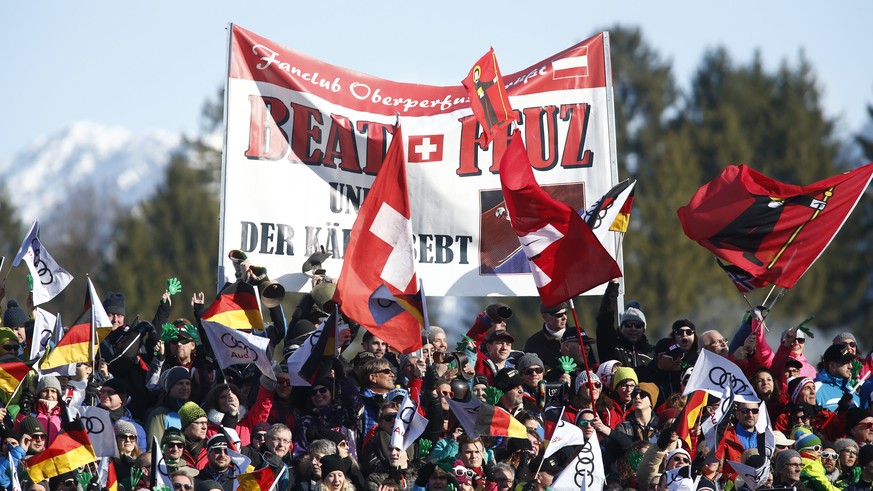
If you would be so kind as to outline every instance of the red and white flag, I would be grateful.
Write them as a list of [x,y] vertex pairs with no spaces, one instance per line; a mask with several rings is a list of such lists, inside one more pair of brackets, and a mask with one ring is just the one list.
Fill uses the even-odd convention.
[[601,244],[588,225],[570,206],[551,197],[537,184],[520,132],[516,131],[500,163],[500,176],[503,193],[512,226],[530,263],[532,273],[543,304],[556,305],[623,274],[618,265]]
[[[410,353],[421,348],[421,328],[417,319],[403,308],[396,308],[396,302],[385,296],[386,291],[393,295],[411,295],[419,290],[414,264],[411,220],[402,132],[398,126],[381,167],[353,226],[334,296],[343,313],[402,353]],[[385,315],[371,311],[373,304],[385,308]],[[370,302],[373,295],[380,297],[380,302]]]

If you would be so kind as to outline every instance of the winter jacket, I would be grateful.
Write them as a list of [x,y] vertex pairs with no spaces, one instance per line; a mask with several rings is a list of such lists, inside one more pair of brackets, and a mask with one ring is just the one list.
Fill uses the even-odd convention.
[[624,366],[635,368],[645,366],[654,359],[654,347],[648,343],[645,334],[637,342],[632,343],[623,337],[615,327],[616,311],[616,304],[618,293],[619,284],[610,282],[607,285],[596,320],[596,331],[597,347],[600,361],[617,360]]
[[[830,411],[836,411],[838,404],[844,393],[848,392],[848,388],[849,379],[837,377],[824,370],[820,370],[815,378],[816,396],[816,404]],[[860,407],[860,396],[856,393],[852,393],[852,405],[856,407]]]

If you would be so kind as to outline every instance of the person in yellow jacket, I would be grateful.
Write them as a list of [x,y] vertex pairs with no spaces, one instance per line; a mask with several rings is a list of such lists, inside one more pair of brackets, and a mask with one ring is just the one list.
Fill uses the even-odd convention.
[[822,442],[819,437],[811,433],[796,436],[795,449],[801,454],[802,467],[800,481],[813,491],[840,491],[840,489],[832,484],[827,477],[821,459]]

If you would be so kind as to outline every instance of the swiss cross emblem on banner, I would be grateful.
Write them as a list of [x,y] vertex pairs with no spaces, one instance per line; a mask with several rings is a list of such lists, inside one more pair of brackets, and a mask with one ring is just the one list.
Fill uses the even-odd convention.
[[441,161],[443,157],[443,149],[444,135],[410,135],[407,154],[409,163],[416,163]]

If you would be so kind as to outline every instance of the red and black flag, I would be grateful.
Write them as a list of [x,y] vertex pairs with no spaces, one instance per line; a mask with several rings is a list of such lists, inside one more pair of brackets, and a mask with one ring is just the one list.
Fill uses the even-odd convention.
[[474,65],[462,83],[470,98],[471,108],[476,119],[482,127],[487,143],[491,141],[498,130],[507,128],[510,123],[517,119],[511,106],[493,48]]
[[718,257],[740,268],[760,280],[790,289],[811,266],[833,239],[857,203],[873,176],[873,163],[856,169],[806,186],[785,184],[770,178],[743,165],[727,167],[720,176],[699,189],[688,204],[677,211],[681,224],[686,235],[714,253]]

